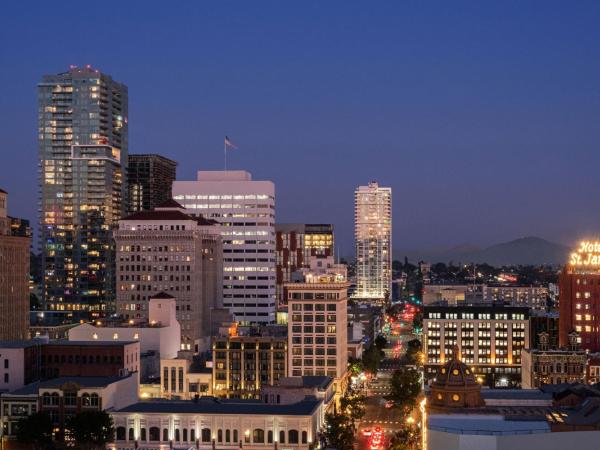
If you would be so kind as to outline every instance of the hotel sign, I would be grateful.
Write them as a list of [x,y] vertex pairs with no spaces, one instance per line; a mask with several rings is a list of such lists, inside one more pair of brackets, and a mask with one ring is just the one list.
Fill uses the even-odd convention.
[[600,267],[600,241],[582,241],[575,252],[571,253],[570,257],[569,264],[573,266],[582,267],[586,266],[591,267]]

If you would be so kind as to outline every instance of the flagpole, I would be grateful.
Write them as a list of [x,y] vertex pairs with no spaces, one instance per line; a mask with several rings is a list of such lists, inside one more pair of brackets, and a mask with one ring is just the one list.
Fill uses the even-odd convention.
[[224,170],[227,171],[227,144],[228,143],[224,142]]

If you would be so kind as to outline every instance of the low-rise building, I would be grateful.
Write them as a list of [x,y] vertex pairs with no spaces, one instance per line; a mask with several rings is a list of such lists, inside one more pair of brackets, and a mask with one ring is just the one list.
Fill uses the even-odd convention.
[[42,375],[42,349],[43,341],[37,340],[31,340],[27,341],[0,341],[0,392],[6,392],[14,390],[40,379]]
[[127,374],[136,372],[136,378],[139,378],[140,362],[139,341],[53,341],[42,346],[42,378],[65,377],[106,377],[123,376]]
[[260,399],[269,404],[291,404],[301,401],[307,397],[314,397],[323,401],[326,412],[332,407],[335,394],[335,386],[331,377],[323,376],[304,376],[300,377],[282,377],[276,385],[262,386],[260,394]]
[[184,356],[171,359],[164,359],[160,361],[160,371],[161,375],[160,384],[160,397],[168,399],[193,399],[202,396],[213,395],[213,377],[211,368],[199,366],[199,362]]
[[522,379],[521,388],[537,388],[544,384],[580,383],[585,381],[586,375],[587,352],[579,348],[579,337],[578,333],[574,332],[570,336],[571,341],[569,348],[559,349],[551,349],[549,346],[549,337],[548,333],[540,333],[540,349],[523,349],[521,357],[522,367],[521,371]]
[[308,450],[313,448],[324,425],[324,413],[323,401],[314,397],[307,397],[298,402],[289,404],[270,404],[255,400],[218,399],[213,397],[202,397],[194,401],[164,400],[154,400],[137,403],[111,412],[116,429],[115,442],[108,446],[109,450],[159,449],[163,448],[186,449],[193,448],[205,450],[218,448],[268,450],[279,447],[297,450]]
[[119,377],[102,376],[92,377],[61,377],[39,382],[34,382],[8,393],[3,393],[0,397],[0,419],[4,425],[5,434],[11,439],[15,437],[17,420],[39,410],[48,413],[54,426],[55,439],[62,440],[65,420],[82,411],[99,410],[110,410],[122,408],[137,401],[138,385],[137,377],[133,374]]
[[526,307],[534,310],[545,311],[549,305],[549,292],[548,288],[544,286],[522,285],[486,285],[483,290],[484,294],[484,302],[491,304],[502,304],[507,306]]
[[212,345],[212,389],[215,396],[233,398],[258,398],[261,387],[276,384],[279,379],[288,375],[287,359],[288,351],[288,341],[285,331],[280,326],[264,328],[263,334],[241,334],[236,326],[226,335],[214,337]]
[[180,325],[176,316],[176,299],[169,294],[162,292],[152,296],[149,302],[148,319],[130,319],[126,321],[118,320],[105,320],[81,324],[69,330],[68,335],[69,340],[92,342],[104,341],[121,342],[138,341],[140,348],[140,363],[139,367],[141,380],[145,382],[157,380],[160,378],[159,368],[161,359],[167,359],[176,358],[181,346],[181,334]]
[[439,370],[429,396],[421,402],[422,448],[428,450],[528,450],[532,449],[559,450],[567,448],[576,448],[580,450],[596,450],[600,436],[600,399],[596,397],[587,398],[575,407],[556,406],[549,393],[539,390],[482,390],[469,366],[461,361],[457,346],[454,354]]

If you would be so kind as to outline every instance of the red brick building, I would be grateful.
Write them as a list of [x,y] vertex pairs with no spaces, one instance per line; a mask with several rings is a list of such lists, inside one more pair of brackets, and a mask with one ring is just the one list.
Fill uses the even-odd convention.
[[42,347],[42,374],[44,378],[65,377],[85,377],[89,376],[104,377],[121,376],[129,372],[140,372],[140,357],[139,342],[114,342],[100,341],[96,342],[80,341],[58,341],[48,343]]
[[581,348],[595,352],[600,351],[600,242],[593,242],[587,241],[581,243],[579,248],[571,254],[569,263],[559,275],[559,292],[560,310],[559,333],[559,346],[564,347],[569,345],[568,334],[572,331],[577,331],[581,337]]
[[276,224],[276,290],[278,305],[287,304],[284,289],[284,284],[290,282],[292,273],[302,268],[310,267],[310,257],[323,257],[334,256],[334,236],[333,225],[329,224]]

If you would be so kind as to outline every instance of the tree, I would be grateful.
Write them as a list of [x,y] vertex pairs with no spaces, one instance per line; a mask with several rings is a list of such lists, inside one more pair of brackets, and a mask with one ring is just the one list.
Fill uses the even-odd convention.
[[417,370],[407,367],[402,367],[393,373],[390,383],[391,393],[389,397],[394,401],[396,406],[412,409],[415,406],[417,398],[421,391],[421,387],[420,376]]
[[85,411],[74,416],[67,420],[66,425],[66,430],[75,441],[80,449],[104,449],[108,443],[113,441],[115,432],[112,417],[104,411]]
[[382,351],[378,349],[375,345],[371,345],[363,354],[363,366],[365,370],[375,376],[377,373],[383,356]]
[[413,318],[413,329],[417,329],[422,330],[423,326],[423,313],[419,311],[419,312],[416,313]]
[[420,432],[416,425],[407,423],[406,425],[397,432],[394,435],[390,440],[390,450],[415,450],[419,448],[420,442]]
[[340,400],[340,405],[341,413],[346,415],[349,419],[350,418],[353,424],[364,416],[365,412],[365,407],[366,397],[361,394],[356,392],[349,386],[344,395]]
[[381,351],[383,351],[385,348],[387,344],[387,340],[384,336],[380,335],[378,335],[375,340],[374,343],[377,349]]
[[354,425],[352,421],[348,419],[345,415],[334,412],[334,413],[325,414],[325,440],[328,447],[332,447],[341,450],[351,449],[354,445]]
[[421,362],[420,360],[421,344],[420,339],[413,339],[407,342],[406,357],[408,364],[417,365]]
[[48,448],[52,442],[52,433],[53,425],[48,413],[37,412],[19,420],[17,424],[17,431],[16,433],[17,441],[24,444],[28,444],[37,450]]

